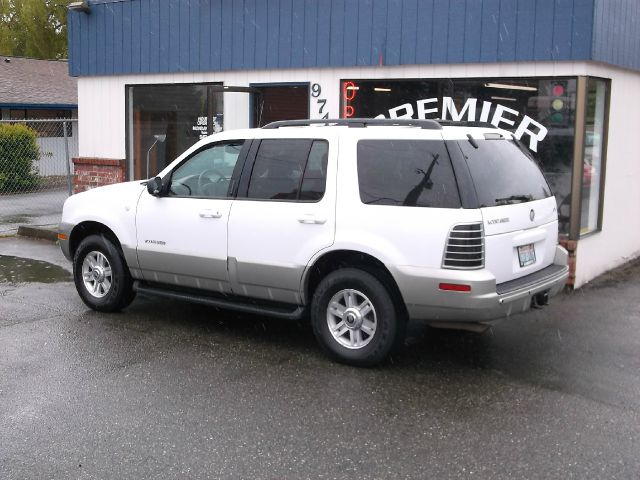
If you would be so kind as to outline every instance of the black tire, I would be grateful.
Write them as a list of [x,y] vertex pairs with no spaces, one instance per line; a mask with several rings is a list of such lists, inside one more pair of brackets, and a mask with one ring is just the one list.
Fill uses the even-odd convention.
[[[328,354],[339,362],[351,365],[365,367],[373,366],[381,362],[391,353],[399,348],[404,340],[405,320],[395,304],[388,288],[370,273],[354,268],[344,268],[335,271],[323,278],[314,293],[311,304],[311,320],[314,333],[319,343]],[[375,317],[375,332],[366,338],[362,347],[347,347],[343,343],[353,341],[352,332],[346,331],[343,337],[336,338],[331,332],[329,323],[344,320],[345,324],[338,328],[334,325],[337,336],[346,326],[346,317],[330,316],[328,309],[331,301],[341,297],[345,291],[356,291],[355,296],[372,304]],[[369,313],[366,317],[352,318],[353,326],[350,330],[358,330],[357,322],[364,318],[372,319]],[[367,335],[360,332],[360,337]],[[344,306],[348,305],[345,299]]]
[[[129,305],[135,297],[135,293],[133,289],[133,281],[120,249],[108,238],[103,235],[91,235],[82,240],[75,253],[73,264],[73,272],[76,288],[81,298],[86,305],[95,310],[105,312],[119,311]],[[106,277],[109,282],[108,290],[105,286],[104,275],[101,282],[99,275],[91,280],[92,285],[101,284],[96,292],[92,293],[83,278],[83,264],[89,255],[92,259],[101,258],[98,253],[104,256],[105,260],[103,264],[111,268],[111,277]],[[89,272],[94,275],[93,270],[98,270],[94,268]]]

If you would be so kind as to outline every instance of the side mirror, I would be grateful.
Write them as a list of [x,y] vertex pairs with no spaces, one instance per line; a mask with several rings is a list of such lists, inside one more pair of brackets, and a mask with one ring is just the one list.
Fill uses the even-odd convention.
[[160,177],[156,177],[149,180],[148,181],[146,185],[147,186],[147,190],[150,195],[158,197],[161,196],[162,188],[162,180]]

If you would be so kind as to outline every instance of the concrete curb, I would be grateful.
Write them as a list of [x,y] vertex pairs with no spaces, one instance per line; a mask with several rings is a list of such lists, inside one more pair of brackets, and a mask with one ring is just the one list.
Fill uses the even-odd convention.
[[57,229],[53,227],[39,227],[22,225],[18,227],[17,235],[20,236],[28,237],[46,240],[54,242],[57,242]]

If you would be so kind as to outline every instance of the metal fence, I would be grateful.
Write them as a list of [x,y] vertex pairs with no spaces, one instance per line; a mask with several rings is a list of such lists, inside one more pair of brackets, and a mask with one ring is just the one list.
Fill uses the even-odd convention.
[[1,120],[0,125],[14,124],[28,127],[36,136],[35,145],[27,140],[16,140],[14,136],[0,135],[0,235],[14,233],[20,225],[55,225],[59,222],[64,201],[72,192],[73,167],[72,158],[78,156],[78,125],[76,119],[56,120],[33,120]]

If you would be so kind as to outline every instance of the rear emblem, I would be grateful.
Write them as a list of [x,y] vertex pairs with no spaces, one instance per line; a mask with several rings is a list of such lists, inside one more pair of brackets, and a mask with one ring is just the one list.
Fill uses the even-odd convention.
[[533,221],[534,221],[535,217],[535,213],[533,209],[531,209],[529,216],[530,220]]

